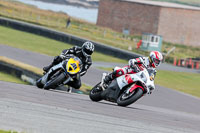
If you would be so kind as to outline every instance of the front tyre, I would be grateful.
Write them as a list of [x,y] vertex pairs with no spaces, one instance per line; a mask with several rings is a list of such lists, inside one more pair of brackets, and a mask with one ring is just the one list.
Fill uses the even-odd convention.
[[102,100],[103,98],[101,96],[102,88],[99,86],[101,82],[99,83],[95,86],[94,86],[90,92],[89,96],[91,100],[97,102]]
[[42,78],[38,79],[36,82],[36,86],[39,88],[43,88],[44,86],[41,82]]
[[66,76],[65,75],[64,73],[60,73],[59,75],[54,77],[47,82],[44,86],[44,88],[45,90],[54,89],[64,81]]
[[138,100],[138,99],[142,97],[143,93],[143,90],[140,88],[136,88],[134,91],[128,94],[127,95],[126,91],[123,92],[117,100],[117,104],[120,106],[124,106],[124,107],[129,105],[133,103]]

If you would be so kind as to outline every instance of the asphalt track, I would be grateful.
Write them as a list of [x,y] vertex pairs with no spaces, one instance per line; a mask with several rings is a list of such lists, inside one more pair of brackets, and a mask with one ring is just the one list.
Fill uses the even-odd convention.
[[197,133],[200,129],[199,125],[200,121],[200,116],[196,114],[189,113],[154,107],[150,106],[146,106],[141,104],[134,104],[126,108],[117,106],[114,104],[106,102],[101,102],[97,103],[89,100],[87,95],[83,95],[71,93],[63,93],[43,90],[37,89],[33,86],[14,84],[16,83],[9,83],[0,81],[0,119],[0,129],[14,129],[18,131],[31,132],[35,132],[39,133],[41,132],[50,133],[61,132],[78,133],[76,132],[85,133],[96,133],[100,132],[107,133],[114,133],[112,132],[121,133],[184,133]]
[[[87,95],[83,95],[41,90],[33,86],[15,84],[0,81],[0,129],[14,129],[19,131],[38,132],[73,132],[71,133],[80,132],[86,133],[87,132],[134,132],[161,133],[176,132],[194,133],[200,131],[200,99],[166,88],[158,86],[152,95],[144,97],[134,104],[125,108],[116,106],[114,103],[102,102],[97,103],[90,101]],[[0,45],[0,56],[4,56],[41,68],[49,63],[52,59],[52,57],[22,50],[2,45]],[[83,77],[83,81],[93,86],[100,78],[102,71],[94,67],[99,63],[95,63],[95,65],[88,71],[87,75]]]

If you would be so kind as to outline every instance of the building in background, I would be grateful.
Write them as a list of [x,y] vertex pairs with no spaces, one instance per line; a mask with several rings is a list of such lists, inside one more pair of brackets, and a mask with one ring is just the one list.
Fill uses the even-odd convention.
[[142,42],[140,48],[141,49],[147,51],[152,51],[156,50],[157,51],[161,51],[162,45],[162,36],[151,34],[147,33],[143,33],[142,36],[142,40],[141,40]]
[[127,32],[133,34],[141,35],[144,33],[149,33],[162,36],[164,41],[173,43],[189,45],[200,46],[200,8],[196,7],[189,6],[171,3],[154,1],[140,0],[100,0],[99,7],[97,25],[110,28],[119,32]]

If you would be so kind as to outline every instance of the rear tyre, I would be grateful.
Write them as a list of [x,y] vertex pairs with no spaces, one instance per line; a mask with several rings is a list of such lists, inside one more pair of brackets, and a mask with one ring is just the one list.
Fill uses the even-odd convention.
[[54,77],[47,82],[44,86],[44,88],[45,90],[54,89],[57,87],[59,86],[57,85],[60,85],[65,79],[65,74],[64,73],[60,73],[59,75]]
[[101,82],[99,83],[95,86],[94,86],[90,92],[89,96],[91,100],[97,102],[103,100],[103,98],[101,96],[102,91],[103,91],[101,87],[99,86]]
[[143,90],[140,88],[135,89],[133,92],[132,92],[128,94],[126,94],[126,91],[123,92],[117,100],[117,104],[120,106],[124,106],[124,107],[129,105],[135,102],[140,98],[141,98],[143,94]]

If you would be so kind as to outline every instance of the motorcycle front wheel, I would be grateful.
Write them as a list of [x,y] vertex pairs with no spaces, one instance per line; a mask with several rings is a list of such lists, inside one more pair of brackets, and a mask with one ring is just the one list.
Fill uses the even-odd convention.
[[54,89],[57,87],[59,86],[57,85],[59,85],[65,80],[66,76],[64,73],[61,73],[57,76],[55,76],[47,82],[44,86],[44,88],[45,90]]
[[133,103],[138,100],[138,99],[142,97],[143,93],[143,90],[140,88],[136,88],[134,91],[128,94],[126,92],[125,90],[122,94],[121,94],[117,100],[117,104],[120,106],[124,106],[124,107],[129,105]]
[[90,92],[89,96],[91,100],[97,102],[103,100],[103,98],[101,96],[102,89],[101,89],[99,85],[100,85],[101,82],[99,83],[95,86],[94,86]]
[[43,88],[44,86],[41,82],[41,78],[36,81],[36,86],[39,88]]

